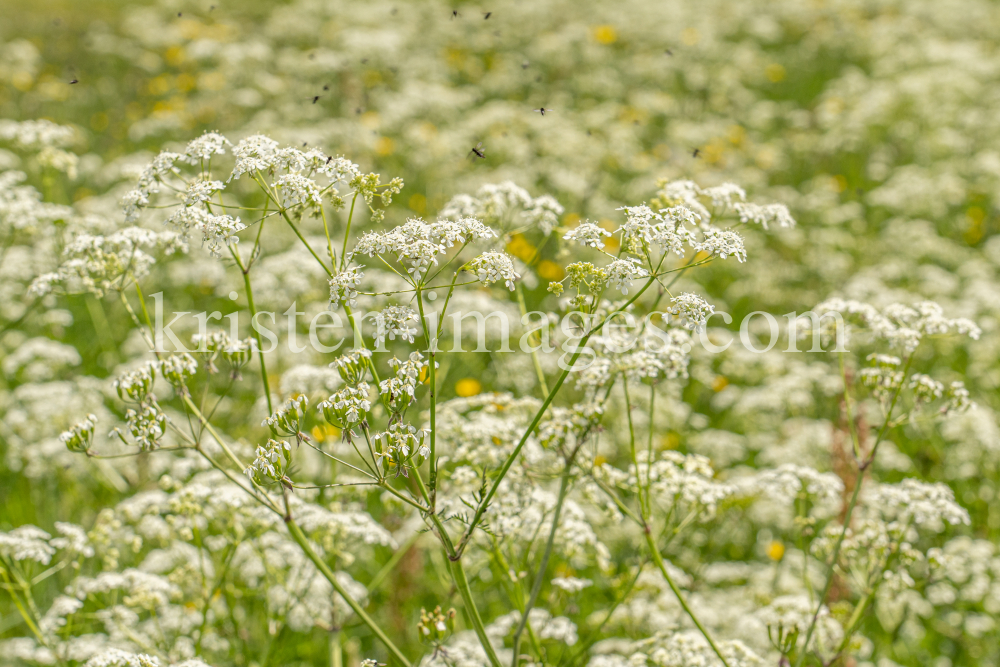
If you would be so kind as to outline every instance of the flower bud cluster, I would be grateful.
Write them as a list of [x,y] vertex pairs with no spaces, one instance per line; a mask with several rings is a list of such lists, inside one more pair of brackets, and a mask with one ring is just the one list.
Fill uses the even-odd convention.
[[437,645],[445,641],[455,630],[457,613],[454,608],[449,609],[447,613],[443,612],[441,607],[437,606],[430,614],[422,607],[420,613],[420,620],[417,626],[418,634],[423,642],[433,645]]
[[269,439],[265,445],[259,445],[256,450],[256,459],[243,471],[256,485],[265,485],[269,483],[289,483],[287,478],[286,473],[291,464],[292,456],[291,444],[284,440]]
[[365,422],[371,407],[371,403],[369,399],[370,387],[367,382],[361,382],[354,386],[348,386],[338,391],[325,400],[319,403],[317,407],[322,413],[326,421],[348,433],[352,428]]
[[356,386],[363,381],[366,375],[372,354],[368,349],[362,348],[340,357],[330,364],[330,367],[335,367],[346,384],[350,386]]
[[75,425],[60,435],[60,439],[66,446],[69,451],[76,453],[84,453],[88,452],[93,440],[94,431],[98,418],[93,414],[88,414],[85,420]]
[[211,375],[219,371],[214,362],[220,356],[230,365],[234,378],[239,379],[239,372],[250,360],[253,353],[257,348],[256,340],[250,336],[244,339],[232,339],[226,332],[219,330],[204,335],[196,334],[192,336],[192,342],[196,347],[198,352],[205,356],[207,370]]
[[428,363],[419,352],[413,351],[405,362],[394,357],[390,362],[396,376],[379,382],[379,390],[382,398],[383,404],[395,420],[401,419],[401,415],[415,398],[414,392],[422,371],[426,368]]
[[420,466],[431,451],[426,441],[430,433],[427,429],[417,429],[410,424],[406,424],[397,421],[389,425],[386,431],[374,434],[373,441],[378,444],[377,458],[387,460],[396,470],[396,476],[402,475],[407,476],[406,465],[412,458],[415,466]]
[[301,423],[305,416],[308,405],[308,398],[305,394],[286,400],[284,405],[275,410],[269,417],[262,421],[261,426],[267,426],[275,437],[291,437],[302,438],[301,429]]

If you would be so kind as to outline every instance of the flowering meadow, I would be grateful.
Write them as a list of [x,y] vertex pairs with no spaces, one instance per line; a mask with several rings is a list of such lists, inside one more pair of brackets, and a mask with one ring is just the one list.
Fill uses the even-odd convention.
[[463,2],[362,0],[0,0],[0,667],[855,667],[1000,665],[1000,43],[1000,5],[986,0],[573,0]]

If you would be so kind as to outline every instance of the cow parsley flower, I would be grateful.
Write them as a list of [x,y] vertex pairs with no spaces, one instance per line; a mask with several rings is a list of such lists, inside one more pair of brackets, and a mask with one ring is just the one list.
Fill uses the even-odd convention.
[[665,208],[682,205],[698,214],[701,218],[706,220],[710,218],[710,213],[700,200],[702,190],[695,182],[688,180],[678,180],[674,181],[665,181],[661,183],[661,187],[654,202]]
[[88,414],[85,419],[60,435],[60,441],[64,443],[69,451],[77,453],[84,453],[88,451],[93,440],[94,432],[98,419],[95,414]]
[[221,256],[222,247],[238,244],[239,239],[236,235],[239,231],[246,229],[246,225],[241,222],[240,218],[234,218],[228,215],[213,215],[209,214],[202,217],[199,223],[199,227],[203,234],[203,240],[212,255],[217,257]]
[[389,362],[395,373],[395,377],[380,381],[379,390],[384,405],[389,412],[397,417],[402,414],[415,398],[415,389],[421,373],[426,367],[427,363],[419,352],[413,351],[406,361],[401,361],[395,357]]
[[769,229],[769,224],[776,224],[784,228],[794,227],[796,222],[785,205],[776,203],[767,205],[762,205],[750,203],[735,203],[733,207],[739,216],[741,223],[751,223],[760,224],[765,230]]
[[928,403],[942,397],[945,390],[944,385],[925,374],[911,374],[909,387],[914,393],[914,399],[918,405]]
[[733,207],[738,203],[746,201],[746,193],[744,189],[733,183],[728,182],[720,185],[701,189],[701,194],[711,200],[713,206],[717,209],[717,213],[721,213]]
[[60,536],[50,540],[50,545],[58,549],[75,556],[92,557],[95,552],[91,545],[86,531],[80,526],[70,523],[57,521],[54,525],[57,532]]
[[282,406],[278,408],[268,417],[260,424],[269,428],[275,437],[299,437],[303,420],[308,406],[308,397],[304,394],[287,400]]
[[123,401],[130,400],[136,402],[144,402],[151,390],[154,379],[159,366],[158,362],[150,361],[134,370],[124,373],[114,381],[113,386],[119,396]]
[[150,204],[149,193],[139,189],[133,189],[125,194],[121,201],[126,223],[131,224],[138,220],[142,209]]
[[407,323],[419,321],[417,314],[413,309],[405,306],[390,306],[369,316],[376,325],[376,330],[374,336],[379,348],[383,347],[386,337],[393,341],[398,335],[402,340],[412,343],[414,342],[414,335],[418,332],[417,328]]
[[91,658],[85,663],[84,667],[160,667],[158,658],[145,654],[139,654],[131,653],[115,648],[111,648],[105,650]]
[[13,142],[19,149],[37,151],[47,147],[66,148],[76,139],[76,132],[73,127],[66,125],[60,125],[46,119],[34,119],[22,121],[16,121],[4,119],[0,121],[0,140]]
[[0,532],[0,554],[14,561],[33,561],[43,565],[48,565],[57,550],[48,544],[51,537],[49,533],[32,525],[23,525],[7,533]]
[[946,393],[946,404],[942,408],[942,413],[948,416],[964,413],[976,407],[976,403],[970,399],[970,393],[962,381],[955,381],[950,384]]
[[286,481],[286,473],[291,463],[292,455],[291,445],[287,441],[281,440],[269,439],[267,443],[256,448],[256,459],[243,471],[255,484],[265,485],[271,482],[281,483]]
[[521,276],[515,272],[511,257],[503,252],[489,251],[470,261],[466,266],[472,271],[476,273],[479,281],[486,286],[502,279],[510,292],[515,290],[514,281]]
[[408,476],[405,467],[406,463],[415,456],[414,464],[419,466],[430,451],[427,441],[429,431],[425,429],[418,430],[414,426],[400,422],[394,422],[388,426],[387,430],[373,435],[372,440],[379,444],[376,454],[379,459],[388,459],[396,468],[396,475]]
[[122,433],[120,428],[116,427],[111,431],[111,435],[116,435],[124,444],[137,446],[143,451],[152,451],[159,447],[160,441],[166,432],[168,418],[155,402],[149,403],[140,403],[136,409],[130,407],[125,413],[125,425],[134,442],[129,442]]
[[166,175],[180,173],[175,163],[184,157],[180,154],[163,150],[140,173],[137,184],[137,189],[147,197],[151,193],[158,192],[160,184]]
[[282,205],[287,208],[303,204],[317,210],[322,206],[322,197],[316,182],[311,179],[296,173],[289,173],[279,177],[273,186],[282,196]]
[[183,200],[186,207],[194,206],[211,200],[215,192],[221,191],[225,186],[221,181],[213,180],[195,180],[190,183],[187,190],[183,195]]
[[911,522],[915,525],[938,531],[942,530],[944,524],[958,525],[970,523],[968,512],[954,501],[954,491],[943,483],[928,483],[909,478],[897,484],[883,484],[869,490],[866,498],[867,506],[876,509],[886,517]]
[[215,155],[225,155],[227,146],[231,149],[232,145],[226,137],[218,133],[206,131],[203,135],[189,142],[185,150],[184,156],[187,162],[193,165],[197,165],[203,160],[209,160]]
[[274,163],[278,146],[277,142],[263,135],[253,135],[240,141],[233,152],[235,159],[235,165],[229,180],[237,179],[244,174],[267,171]]
[[163,378],[176,387],[182,387],[187,379],[193,376],[197,371],[198,365],[194,358],[188,353],[182,353],[169,356],[162,360],[159,366],[159,370]]
[[617,231],[622,232],[622,245],[638,243],[635,249],[641,248],[643,242],[652,243],[654,239],[655,227],[662,222],[662,217],[646,205],[627,206],[616,209],[626,211],[626,221]]
[[522,216],[529,225],[537,226],[547,237],[558,224],[559,218],[565,211],[564,207],[553,197],[549,195],[542,195],[532,199],[529,205],[525,207]]
[[330,301],[333,307],[337,307],[342,303],[352,308],[356,306],[357,302],[358,293],[357,289],[364,275],[364,273],[359,270],[365,266],[351,266],[340,272],[339,272],[329,279],[330,293]]
[[554,577],[551,581],[552,585],[569,593],[577,593],[593,584],[592,580],[573,577]]
[[704,330],[708,320],[714,313],[714,307],[700,296],[692,293],[683,293],[671,299],[671,306],[666,310],[679,319],[681,326],[689,330],[700,331]]
[[371,403],[369,399],[370,387],[366,382],[361,382],[355,387],[345,387],[318,404],[317,406],[328,422],[346,432],[365,421],[368,413],[371,409]]
[[741,263],[746,261],[746,253],[743,239],[737,232],[710,227],[703,230],[703,241],[695,245],[696,250],[710,254],[714,254],[723,260],[732,255]]
[[621,291],[623,295],[627,295],[633,280],[649,276],[649,272],[642,267],[638,259],[634,258],[623,258],[615,260],[604,269],[607,273],[607,279],[609,283],[613,283],[615,287]]
[[360,348],[340,357],[330,364],[331,369],[335,366],[344,382],[350,386],[358,386],[362,381],[366,375],[372,354],[370,350],[364,348]]
[[565,234],[562,239],[566,240],[573,241],[592,248],[603,249],[605,245],[602,239],[605,237],[610,237],[611,233],[593,222],[585,221]]

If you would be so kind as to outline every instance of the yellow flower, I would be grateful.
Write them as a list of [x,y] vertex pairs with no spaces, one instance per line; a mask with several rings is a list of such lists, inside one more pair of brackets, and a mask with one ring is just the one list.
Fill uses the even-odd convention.
[[565,273],[562,267],[558,264],[550,260],[544,260],[539,263],[537,270],[539,276],[547,280],[560,280],[564,277]]
[[470,397],[478,394],[481,392],[482,388],[480,381],[474,378],[465,378],[458,381],[455,386],[456,394],[461,397]]
[[609,45],[615,43],[617,40],[617,31],[612,25],[601,25],[593,28],[593,35],[595,40],[599,43],[605,45]]

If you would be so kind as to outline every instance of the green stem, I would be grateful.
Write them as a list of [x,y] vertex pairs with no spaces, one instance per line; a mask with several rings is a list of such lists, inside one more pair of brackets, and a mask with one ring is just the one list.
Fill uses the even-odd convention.
[[513,638],[513,650],[512,667],[519,666],[521,636],[528,623],[529,615],[538,598],[553,549],[555,538],[564,501],[568,492],[572,466],[578,447],[566,462],[564,470],[561,476],[560,487],[549,533],[543,556],[533,583],[529,598],[521,615],[521,619]]
[[379,571],[367,586],[367,588],[370,593],[377,589],[394,569],[399,562],[417,541],[423,533],[420,532],[414,532],[393,554],[389,560]]
[[853,612],[844,630],[844,637],[837,651],[838,655],[844,651],[850,643],[855,627],[860,621],[872,597],[872,592],[868,591],[858,603]]
[[[539,385],[544,395],[549,392],[544,372],[542,368],[538,355],[538,349],[533,347],[531,353],[532,360],[535,371],[539,381]],[[527,314],[527,309],[525,300],[520,283],[516,283],[516,291],[519,308],[522,318]],[[528,342],[532,342],[533,335]]]
[[14,591],[14,586],[7,574],[7,570],[6,566],[0,566],[0,575],[2,575],[10,595],[19,613],[32,632],[43,646],[48,646],[47,642],[32,618],[17,596]]
[[331,266],[335,267],[337,264],[332,248],[332,243],[324,208],[321,205],[320,210],[324,228],[324,232],[327,240],[328,252],[331,262]]
[[[493,647],[486,633],[482,619],[474,600],[464,569],[460,561],[450,537],[437,514],[433,510],[425,513],[425,516],[431,520],[442,543],[452,571],[453,580],[462,597],[465,608],[479,640],[491,663],[492,667],[502,667]],[[429,503],[428,493],[418,469],[414,468],[415,477],[418,488],[425,501]]]
[[682,593],[670,575],[650,532],[647,527],[644,531],[645,537],[655,563],[684,610],[694,624],[704,637],[725,667],[729,667],[726,660],[708,632],[700,622],[694,613],[688,605]]
[[471,590],[462,563],[458,560],[449,559],[450,566],[455,583],[462,598],[475,631],[486,653],[492,667],[503,667],[487,634],[481,618],[473,600]]
[[348,242],[353,216],[356,200],[359,194],[356,191],[352,200],[345,232],[341,255],[341,263],[340,267],[342,271],[346,267],[346,249]]
[[333,277],[333,273],[331,269],[329,269],[318,255],[312,248],[291,220],[285,211],[281,209],[280,213],[290,227],[299,239],[324,270],[328,277]]
[[436,403],[437,395],[435,366],[436,362],[437,335],[432,337],[428,329],[423,303],[422,288],[418,283],[416,289],[416,296],[421,323],[427,343],[428,365],[430,438],[429,447],[430,451],[428,459],[430,492],[426,500],[432,512],[435,506],[436,494]]
[[599,330],[608,319],[623,311],[640,297],[656,280],[655,276],[649,279],[643,287],[639,289],[633,297],[618,309],[604,318],[601,322],[582,337],[567,365],[548,394],[518,443],[505,461],[490,489],[477,506],[475,513],[462,539],[459,544],[457,556],[461,556],[472,535],[501,483],[544,414],[567,378],[586,345],[593,332]]
[[[352,308],[344,301],[343,308],[351,324],[352,330],[353,331],[357,329],[354,315]],[[376,384],[381,382],[372,358],[367,359],[367,364],[371,372]],[[359,332],[358,340],[362,348],[367,349],[363,336],[362,337]]]
[[291,536],[298,544],[307,557],[311,560],[324,577],[328,580],[334,589],[345,601],[362,621],[387,648],[394,657],[405,667],[410,667],[411,663],[400,650],[388,637],[376,621],[369,616],[361,606],[338,581],[334,573],[323,559],[318,556],[299,526],[290,516],[285,518]]
[[247,295],[249,308],[251,312],[251,325],[257,344],[257,350],[260,363],[260,367],[261,377],[269,414],[274,412],[270,391],[270,388],[260,333],[254,325],[254,323],[257,313],[255,306],[249,274],[249,269],[245,267],[237,251],[231,246],[228,247],[242,274]]
[[647,477],[646,481],[647,495],[647,504],[646,511],[648,515],[652,513],[649,489],[651,485],[651,480],[653,453],[653,438],[655,414],[655,396],[656,398],[655,384],[650,383],[649,432],[647,446]]
[[[649,526],[649,515],[645,508],[652,507],[650,489],[647,484],[645,502],[643,498],[641,481],[639,481],[638,499],[643,531],[654,560],[685,612],[722,662],[725,667],[729,667],[728,663],[706,628],[701,623],[687,603],[682,594],[670,575],[663,561]],[[626,413],[629,427],[632,462],[635,467],[637,482],[639,479],[639,468],[635,445],[635,431],[631,413],[630,397],[628,390],[628,378],[623,376],[623,387],[626,403]],[[653,461],[647,461],[647,466],[651,467]]]
[[856,429],[849,390],[848,382],[844,360],[844,353],[839,353],[839,363],[843,384],[844,382],[844,394],[845,408],[851,436],[853,449],[856,460],[860,460],[861,455],[859,438]]

